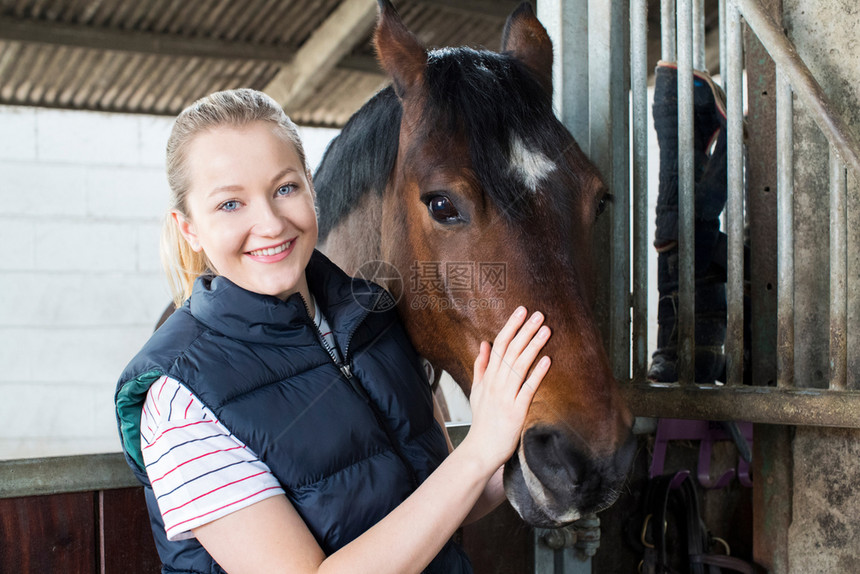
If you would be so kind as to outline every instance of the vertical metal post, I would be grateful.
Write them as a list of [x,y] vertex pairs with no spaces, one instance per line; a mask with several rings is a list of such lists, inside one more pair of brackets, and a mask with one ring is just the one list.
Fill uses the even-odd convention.
[[668,62],[674,62],[676,59],[676,32],[675,19],[676,13],[675,0],[661,0],[661,60]]
[[601,41],[589,41],[589,145],[590,157],[601,173],[615,199],[611,214],[611,256],[609,282],[609,354],[615,376],[620,380],[628,380],[630,375],[630,333],[629,184],[629,124],[628,120],[629,98],[627,87],[627,52],[624,30],[627,2],[609,2],[594,0],[588,4],[588,31],[590,40],[598,37]]
[[678,0],[677,20],[678,50],[677,88],[678,92],[678,175],[679,197],[679,295],[678,328],[679,337],[678,368],[679,382],[684,383],[695,383],[695,298],[695,255],[694,220],[695,182],[693,148],[694,137],[693,75],[692,0]]
[[[588,27],[594,6],[588,0],[537,0],[537,15],[549,32],[555,47],[555,57],[553,67],[554,101],[555,111],[562,122],[571,132],[580,147],[598,166],[611,189],[612,157],[609,146],[615,133],[610,132],[613,107],[608,105],[609,71],[613,66],[608,48],[601,52],[589,44],[589,32],[602,39],[610,38],[611,26],[607,23],[604,30],[593,30]],[[578,557],[573,549],[555,550],[547,546],[539,530],[536,530],[534,545],[534,574],[589,574],[592,570],[591,557]],[[598,92],[601,105],[591,106],[591,96],[595,83],[601,86],[607,93]],[[625,88],[618,96],[627,104],[627,93]],[[625,366],[629,370],[629,352],[624,356]],[[592,49],[598,58],[598,63],[592,63]],[[611,40],[605,43],[601,40],[601,46],[611,45]],[[623,65],[615,74],[623,74]],[[622,142],[626,153],[626,136]],[[628,164],[625,160],[622,168],[627,170]],[[606,139],[595,138],[595,132]],[[625,248],[628,240],[624,236]],[[602,163],[594,157],[602,158]]]
[[[578,550],[575,530],[566,532],[564,528],[557,531],[540,529],[536,529],[534,533],[535,544],[534,565],[534,574],[592,574],[592,564],[591,555]],[[564,546],[558,547],[557,543],[565,539]],[[557,544],[548,544],[550,539]]]
[[786,388],[794,385],[794,218],[793,133],[793,98],[791,88],[787,78],[777,69],[776,78],[777,126],[777,183],[778,205],[777,223],[778,243],[777,265],[778,269],[777,302],[777,387]]
[[726,74],[726,68],[725,70],[726,60],[726,0],[718,0],[718,17],[719,53],[719,73],[724,78]]
[[699,70],[706,70],[705,49],[705,0],[694,0],[692,8],[693,30],[693,34],[692,39],[694,48],[693,67]]
[[533,536],[534,538],[534,574],[555,574],[555,550],[547,546],[544,541],[541,529],[535,529]]
[[627,30],[629,23],[629,0],[617,0],[609,3],[611,7],[611,50],[610,63],[611,71],[609,98],[612,109],[611,155],[612,159],[611,192],[615,198],[612,211],[612,266],[611,285],[612,289],[610,347],[614,374],[620,381],[630,381],[631,371],[631,258],[630,223],[631,218],[630,151],[629,38]]
[[647,376],[648,307],[648,253],[649,245],[647,232],[648,224],[648,153],[647,60],[647,0],[632,0],[630,10],[631,48],[631,82],[633,138],[633,263],[633,380],[643,382]]
[[553,77],[553,104],[557,116],[572,134],[577,143],[586,155],[590,155],[588,130],[589,122],[588,98],[589,94],[588,57],[588,0],[537,0],[537,15],[552,39],[554,48]]
[[[722,78],[722,84],[725,85],[725,80],[727,73],[726,69],[727,55],[726,39],[727,35],[726,4],[727,0],[719,0],[718,4],[719,50],[719,72]],[[727,227],[726,222],[726,212],[724,209],[720,217],[722,227],[725,231]]]
[[833,390],[845,390],[847,386],[847,179],[845,171],[845,165],[831,145],[830,152],[830,369],[829,388]]
[[743,382],[743,269],[744,195],[743,134],[743,43],[740,14],[736,0],[729,0],[727,7],[728,28],[727,33],[727,76],[726,80],[727,94],[727,151],[728,173],[727,222],[728,240],[727,299],[728,305],[726,347],[727,367],[727,384],[738,385]]

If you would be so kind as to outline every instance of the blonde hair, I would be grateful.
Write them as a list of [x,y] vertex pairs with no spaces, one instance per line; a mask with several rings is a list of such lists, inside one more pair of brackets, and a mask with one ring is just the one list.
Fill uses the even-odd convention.
[[198,100],[183,110],[176,118],[167,145],[166,167],[168,182],[171,191],[169,208],[163,223],[161,242],[161,257],[175,305],[179,307],[191,294],[194,282],[198,276],[215,271],[204,252],[194,251],[179,231],[178,226],[171,213],[176,211],[188,219],[187,198],[190,187],[187,159],[189,145],[197,135],[222,126],[240,127],[259,121],[271,123],[274,132],[293,145],[302,164],[307,169],[305,154],[296,126],[274,99],[262,92],[250,89],[237,89],[217,92]]

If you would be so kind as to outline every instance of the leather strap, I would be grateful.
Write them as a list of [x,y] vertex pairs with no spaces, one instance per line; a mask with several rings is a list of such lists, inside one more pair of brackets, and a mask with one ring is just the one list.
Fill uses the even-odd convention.
[[[743,574],[755,574],[755,568],[748,562],[735,557],[706,553],[711,541],[708,531],[700,516],[698,496],[692,478],[688,475],[681,478],[679,483],[678,475],[667,474],[651,479],[646,497],[646,506],[648,518],[643,526],[642,541],[646,548],[640,569],[643,574],[668,574],[674,572],[669,563],[667,552],[666,530],[664,526],[666,522],[670,498],[679,502],[684,514],[681,526],[685,529],[689,570],[690,574],[718,574],[724,569],[739,572]],[[653,547],[645,539],[650,531]]]

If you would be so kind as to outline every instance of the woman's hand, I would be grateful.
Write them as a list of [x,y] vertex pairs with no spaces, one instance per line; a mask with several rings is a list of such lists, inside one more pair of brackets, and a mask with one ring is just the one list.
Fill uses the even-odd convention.
[[[535,360],[551,334],[550,329],[543,325],[544,316],[537,311],[526,321],[527,310],[520,306],[512,315],[496,337],[492,347],[486,342],[481,343],[479,354],[475,361],[473,382],[470,399],[472,410],[472,424],[467,439],[491,468],[495,469],[509,459],[518,444],[527,411],[538,386],[550,367],[550,359],[544,355],[535,365]],[[534,364],[531,376],[525,377]]]

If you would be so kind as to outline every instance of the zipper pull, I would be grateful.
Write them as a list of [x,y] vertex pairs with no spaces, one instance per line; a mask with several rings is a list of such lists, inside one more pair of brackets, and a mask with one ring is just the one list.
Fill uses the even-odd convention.
[[371,400],[367,392],[356,378],[353,377],[350,366],[346,363],[338,365],[342,373],[352,388],[366,403],[370,404]]
[[350,366],[346,363],[342,363],[344,364],[339,365],[339,367],[344,376],[349,380],[352,379],[352,375]]

